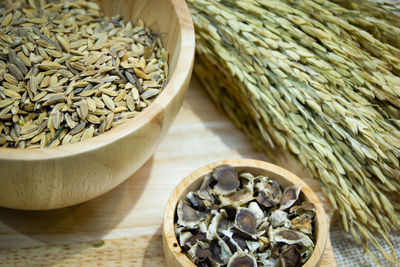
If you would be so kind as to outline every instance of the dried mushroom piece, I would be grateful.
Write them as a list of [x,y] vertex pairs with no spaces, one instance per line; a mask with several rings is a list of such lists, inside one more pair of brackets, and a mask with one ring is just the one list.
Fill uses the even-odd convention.
[[269,198],[269,197],[266,193],[262,192],[260,192],[256,198],[257,202],[261,205],[267,208],[273,207],[276,203],[273,199]]
[[217,183],[214,187],[214,191],[219,194],[226,195],[235,192],[237,188],[238,188],[240,184],[238,176],[238,174],[235,169],[231,166],[227,165],[223,165],[214,169],[213,173],[212,175],[217,182]]
[[225,210],[221,210],[220,212],[214,210],[213,212],[212,210],[212,215],[214,215],[212,218],[210,223],[209,224],[207,234],[208,238],[210,239],[218,235],[218,232],[220,228],[220,223],[222,220],[222,219],[227,217],[226,211]]
[[212,257],[212,253],[211,252],[206,244],[202,242],[199,242],[192,246],[188,252],[189,256],[191,257],[193,262],[198,263]]
[[211,195],[210,195],[208,190],[210,189],[211,179],[212,179],[211,175],[206,175],[203,179],[202,183],[199,190],[197,192],[198,196],[202,199],[211,201],[212,200]]
[[314,245],[313,241],[306,235],[298,231],[291,230],[286,228],[276,228],[278,229],[271,230],[269,233],[270,238],[272,242],[282,242],[288,244],[288,245],[299,244],[303,245],[305,247],[310,248],[308,247],[313,247]]
[[277,260],[276,260],[272,258],[271,259],[272,253],[273,252],[269,249],[268,249],[264,252],[255,254],[255,255],[258,260],[257,262],[260,263],[261,266],[275,266]]
[[282,194],[282,192],[279,184],[274,180],[268,180],[268,182],[265,188],[270,195],[271,195],[274,200],[279,200],[281,198]]
[[189,242],[189,241],[193,236],[194,235],[190,232],[182,232],[178,234],[179,239],[179,243],[181,247],[183,247],[187,245],[185,244]]
[[245,189],[241,189],[227,196],[225,196],[221,195],[219,198],[223,206],[230,206],[236,208],[240,207],[254,199],[253,192],[253,191],[246,188]]
[[280,205],[279,209],[284,210],[291,207],[294,203],[298,200],[301,188],[301,185],[292,185],[294,186],[287,187],[284,191],[284,192],[280,201]]
[[198,210],[204,210],[205,208],[204,200],[203,200],[196,195],[196,194],[191,191],[186,196],[186,197],[192,206]]
[[242,188],[246,188],[252,191],[253,191],[254,185],[254,181],[255,177],[250,173],[241,173],[239,176],[239,178],[241,185]]
[[281,210],[276,210],[272,212],[270,216],[270,221],[272,226],[275,227],[283,226],[287,228],[290,227],[290,220],[288,219],[288,215],[290,215],[286,212]]
[[299,266],[300,264],[300,253],[297,248],[296,246],[289,246],[286,250],[281,253],[280,257],[280,261],[281,267],[286,267]]
[[200,233],[206,233],[206,237],[209,239],[207,235],[208,231],[208,223],[205,221],[201,221],[199,224],[199,225],[198,229]]
[[231,258],[233,254],[230,248],[230,247],[222,238],[218,237],[218,243],[221,249],[220,257],[223,261],[223,263],[224,263],[228,262],[230,258]]
[[255,258],[252,255],[244,253],[245,252],[239,251],[232,256],[228,263],[227,267],[257,267],[257,263]]
[[179,201],[177,209],[178,220],[177,222],[179,225],[187,227],[192,228],[196,226],[200,223],[200,217],[197,211],[191,207],[183,201]]
[[315,215],[316,209],[314,204],[310,202],[304,202],[299,206],[292,206],[290,209],[290,213],[296,214],[297,215],[301,215],[305,213],[306,213],[311,217]]
[[192,246],[200,241],[203,242],[205,242],[207,240],[206,235],[206,233],[202,232],[200,232],[196,234],[191,237],[188,241],[189,245]]
[[235,233],[230,229],[228,230],[222,230],[221,232],[223,235],[222,239],[224,240],[224,241],[229,247],[232,253],[233,252],[240,251],[248,249],[246,241],[244,238]]
[[258,192],[258,196],[256,198],[257,202],[267,208],[273,207],[274,206],[281,201],[282,192],[279,185],[276,181],[272,180],[270,180],[266,177],[262,176],[258,176],[256,179],[255,189],[256,188]]
[[312,218],[309,214],[305,213],[301,215],[292,219],[290,222],[293,229],[299,230],[306,234],[312,234]]
[[[259,227],[258,226],[259,231],[267,231],[269,228],[270,224],[268,220],[268,218],[265,218],[263,222],[261,223]],[[258,237],[261,238],[263,237]]]
[[258,233],[257,226],[257,217],[253,211],[247,208],[239,208],[235,218],[235,226],[239,231],[252,237],[256,237]]
[[248,204],[248,209],[252,211],[256,218],[256,221],[257,227],[264,221],[266,217],[264,213],[256,202],[252,202]]
[[235,233],[232,237],[232,238],[240,248],[240,250],[244,250],[248,249],[246,241],[244,238],[236,234]]
[[280,199],[282,195],[282,192],[280,186],[275,180],[271,180],[264,176],[257,176],[255,179],[255,188],[259,190],[257,191],[264,192],[270,196],[273,200],[277,200],[279,202]]
[[209,247],[211,254],[212,254],[210,258],[209,258],[212,263],[213,261],[214,265],[215,265],[219,266],[223,264],[223,260],[221,258],[221,247],[219,244],[217,239],[215,239],[210,242],[210,249]]
[[242,250],[238,244],[232,239],[233,238],[226,235],[222,235],[224,236],[222,238],[225,243],[229,248],[232,253],[234,253],[239,250],[239,251]]
[[314,248],[313,240],[313,219],[315,215],[315,206],[308,202],[301,202],[299,198],[301,186],[295,185],[282,189],[276,181],[260,175],[256,176],[250,173],[238,173],[230,166],[225,165],[217,167],[211,174],[204,176],[200,189],[188,193],[183,200],[178,202],[175,231],[181,247],[197,266],[299,266],[305,262],[311,254]]
[[224,216],[225,217],[222,217],[218,225],[218,228],[219,232],[224,231],[229,230],[232,226],[230,221],[229,218]]
[[246,240],[246,244],[249,250],[251,251],[255,251],[261,247],[262,245],[262,243],[260,242],[250,241]]

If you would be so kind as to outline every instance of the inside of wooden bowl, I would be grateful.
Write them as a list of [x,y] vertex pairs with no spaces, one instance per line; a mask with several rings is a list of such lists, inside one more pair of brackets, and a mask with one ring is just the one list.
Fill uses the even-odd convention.
[[[190,13],[185,0],[92,0],[98,4],[105,16],[119,15],[126,21],[131,21],[135,26],[140,18],[147,27],[155,33],[159,34],[163,44],[169,55],[168,67],[169,71],[167,85],[148,107],[135,117],[120,125],[102,134],[74,144],[70,144],[54,148],[46,147],[42,149],[35,156],[35,160],[50,159],[54,159],[54,157],[66,157],[101,148],[136,131],[145,125],[150,121],[162,125],[169,125],[160,129],[162,130],[167,129],[175,117],[183,100],[184,93],[187,88],[191,73],[194,59],[194,30]],[[31,160],[32,156],[25,149],[5,148],[0,148],[0,159]]]
[[[277,166],[267,163],[259,161],[242,159],[244,160],[223,161],[210,164],[194,172],[183,180],[177,187],[175,194],[176,198],[168,205],[173,205],[173,208],[169,210],[169,213],[174,212],[169,216],[164,217],[169,218],[169,222],[164,222],[164,227],[170,227],[173,233],[174,231],[174,224],[176,217],[176,211],[178,200],[184,198],[188,192],[198,190],[203,180],[204,176],[211,173],[215,167],[225,164],[230,164],[239,173],[248,172],[256,176],[261,175],[266,176],[270,179],[277,181],[280,185],[282,189],[295,184],[299,184],[302,185],[300,196],[300,201],[308,201],[314,203],[316,207],[316,214],[313,223],[313,240],[315,245],[314,250],[310,257],[303,265],[304,267],[315,266],[320,260],[325,248],[328,232],[326,218],[322,205],[317,197],[310,187],[294,174]],[[178,256],[178,262],[184,262],[183,267],[186,264],[192,263],[187,256],[181,253]],[[180,250],[179,242],[177,240],[175,233],[174,234],[174,241],[179,249]]]
[[173,73],[177,65],[178,56],[180,52],[181,44],[182,40],[181,39],[179,23],[177,14],[171,0],[96,0],[105,15],[108,16],[120,15],[126,21],[130,21],[135,24],[137,23],[138,19],[143,20],[144,24],[154,32],[160,34],[160,36],[164,46],[169,53],[169,74]]

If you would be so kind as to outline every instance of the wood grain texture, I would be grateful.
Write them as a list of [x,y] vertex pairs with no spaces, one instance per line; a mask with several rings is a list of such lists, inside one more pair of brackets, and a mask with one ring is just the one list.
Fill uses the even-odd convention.
[[180,267],[191,266],[195,267],[191,260],[183,253],[178,241],[175,233],[174,220],[178,201],[186,196],[189,191],[195,191],[199,189],[205,175],[211,174],[214,169],[218,166],[227,164],[232,166],[239,173],[249,172],[255,176],[262,175],[274,180],[284,188],[294,185],[302,185],[300,197],[301,201],[305,201],[313,203],[316,208],[316,214],[314,220],[314,230],[315,245],[314,250],[310,257],[303,266],[308,267],[318,266],[326,246],[328,235],[328,222],[322,204],[314,192],[307,184],[294,174],[276,165],[262,161],[250,159],[230,159],[210,163],[196,170],[182,180],[177,186],[171,194],[166,207],[164,216],[162,233],[163,235],[163,248],[167,266],[171,267],[178,266]]
[[[191,83],[181,110],[165,138],[149,161],[136,173],[122,184],[106,194],[85,203],[62,209],[46,211],[19,211],[0,208],[0,262],[5,266],[154,266],[165,266],[162,244],[161,228],[164,211],[169,196],[178,183],[195,169],[214,161],[230,158],[251,158],[269,161],[264,155],[254,150],[246,138],[227,117],[217,111],[195,77]],[[322,195],[320,181],[311,178],[308,172],[288,155],[282,152],[276,152],[279,156],[279,165],[291,171],[301,178],[315,191],[322,202],[328,217],[332,216],[332,209]],[[320,265],[324,267],[335,267],[336,264],[329,240]],[[105,245],[96,249],[92,246],[100,240],[105,240]]]
[[165,135],[180,108],[190,80],[194,57],[194,31],[190,13],[184,0],[105,0],[100,2],[107,15],[120,14],[125,18],[134,21],[139,17],[154,31],[160,34],[170,55],[170,75],[168,84],[151,105],[136,117],[121,125],[105,133],[86,141],[54,148],[34,149],[22,149],[0,148],[0,206],[12,208],[31,210],[43,210],[64,207],[83,202],[107,192],[128,178],[146,162],[153,153]]

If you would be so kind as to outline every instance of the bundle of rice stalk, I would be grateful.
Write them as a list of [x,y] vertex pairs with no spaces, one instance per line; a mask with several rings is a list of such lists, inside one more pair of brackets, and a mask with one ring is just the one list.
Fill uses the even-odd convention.
[[[395,252],[389,237],[389,231],[400,229],[400,60],[400,34],[389,35],[390,31],[400,33],[400,5],[388,0],[364,0],[362,8],[357,9],[357,1],[321,0],[188,0],[196,29],[197,53],[196,73],[213,99],[250,138],[256,147],[267,152],[276,146],[287,148],[322,181],[325,193],[334,207],[341,213],[345,229],[351,232],[357,242],[365,244],[366,250],[374,260],[379,261],[368,249],[369,243],[377,248],[389,262],[397,262]],[[378,241],[376,233],[383,237],[391,249],[391,255],[383,249]]]

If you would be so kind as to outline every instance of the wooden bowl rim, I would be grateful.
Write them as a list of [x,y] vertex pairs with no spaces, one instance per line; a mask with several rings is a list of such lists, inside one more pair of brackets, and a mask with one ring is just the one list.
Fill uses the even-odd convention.
[[185,0],[170,0],[178,20],[181,43],[180,51],[177,58],[177,62],[175,70],[172,74],[166,86],[163,90],[147,108],[135,117],[130,119],[126,122],[106,132],[99,135],[77,143],[64,145],[53,148],[46,147],[44,148],[6,148],[0,147],[0,160],[21,160],[30,161],[45,160],[57,158],[69,157],[80,154],[99,149],[127,136],[136,131],[162,113],[167,106],[184,87],[185,80],[191,73],[194,61],[195,47],[195,41],[194,28],[190,11]]
[[249,159],[230,159],[228,160],[222,160],[213,162],[197,169],[183,179],[175,188],[171,194],[166,207],[163,220],[163,227],[162,231],[164,244],[171,253],[182,266],[195,266],[191,260],[182,252],[174,230],[174,223],[175,209],[180,196],[190,185],[208,173],[216,167],[224,164],[228,164],[235,168],[256,168],[271,172],[284,178],[293,184],[302,184],[301,192],[316,206],[316,220],[318,221],[317,238],[315,245],[314,250],[309,258],[302,267],[310,267],[315,266],[320,262],[327,243],[328,235],[328,225],[326,215],[322,205],[316,194],[314,192],[306,183],[293,173],[281,167],[264,161]]

